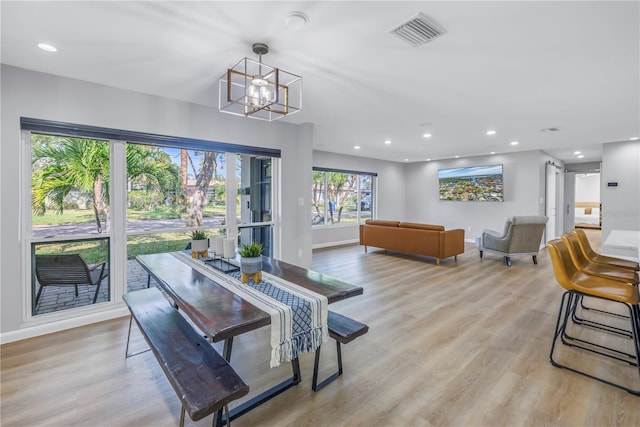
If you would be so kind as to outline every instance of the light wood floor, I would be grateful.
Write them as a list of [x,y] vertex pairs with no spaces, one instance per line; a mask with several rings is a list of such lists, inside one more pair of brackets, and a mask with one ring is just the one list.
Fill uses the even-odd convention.
[[[331,305],[333,309],[369,324],[371,331],[343,348],[345,375],[316,394],[310,390],[313,354],[300,357],[304,382],[232,423],[236,426],[573,426],[640,426],[640,398],[550,365],[549,351],[562,289],[556,284],[546,251],[541,251],[537,267],[529,257],[514,257],[512,267],[506,267],[499,256],[488,254],[481,261],[474,245],[468,244],[465,254],[436,266],[433,259],[374,250],[365,255],[362,247],[350,246],[314,252],[313,268],[363,286],[365,295]],[[1,347],[1,422],[3,426],[176,426],[179,419],[180,403],[150,352],[124,360],[128,318],[124,318],[6,345]],[[290,374],[287,366],[269,370],[268,349],[268,327],[241,337],[234,342],[233,364],[254,392]],[[323,346],[322,375],[328,374],[336,360],[333,342]],[[637,370],[595,364],[603,375],[637,376]],[[137,349],[145,346],[136,330],[133,344]],[[589,231],[590,238],[599,248],[599,231]],[[210,425],[211,416],[195,424],[187,419],[187,425]]]

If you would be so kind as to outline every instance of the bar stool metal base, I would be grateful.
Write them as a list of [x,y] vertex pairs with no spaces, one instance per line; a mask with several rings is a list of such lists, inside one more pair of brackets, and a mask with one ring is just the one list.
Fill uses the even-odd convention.
[[[563,294],[550,353],[550,361],[553,366],[565,369],[623,390],[634,395],[640,396],[640,389],[635,390],[594,375],[576,368],[565,365],[560,363],[554,359],[554,354],[558,338],[564,346],[565,345],[614,359],[636,367],[640,378],[640,341],[639,337],[640,333],[640,313],[637,306],[632,306],[621,302],[629,311],[629,317],[631,325],[631,335],[629,338],[633,339],[634,354],[630,354],[606,347],[584,340],[572,337],[566,333],[566,328],[572,320],[573,314],[579,299],[585,295],[575,291],[568,291]],[[588,295],[595,298],[599,298],[592,295]],[[600,298],[605,300],[612,301],[604,298]],[[616,354],[607,353],[605,352],[612,352]]]

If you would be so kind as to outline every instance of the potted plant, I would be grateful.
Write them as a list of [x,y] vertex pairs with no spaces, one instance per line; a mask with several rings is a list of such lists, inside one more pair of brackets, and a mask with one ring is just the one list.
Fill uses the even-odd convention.
[[193,230],[191,233],[191,243],[192,257],[197,258],[200,256],[208,257],[208,248],[209,244],[207,234],[202,230]]
[[260,281],[262,268],[262,253],[263,245],[254,241],[249,244],[242,244],[238,253],[241,258],[240,266],[241,270],[241,279],[244,284],[248,281],[249,276],[252,276],[254,282],[256,283]]

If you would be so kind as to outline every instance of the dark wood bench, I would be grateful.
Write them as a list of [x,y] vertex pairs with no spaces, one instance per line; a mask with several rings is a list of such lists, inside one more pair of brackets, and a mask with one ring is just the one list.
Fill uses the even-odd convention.
[[315,356],[314,369],[312,387],[313,391],[317,391],[336,379],[343,373],[341,350],[341,344],[346,344],[352,341],[358,337],[365,334],[369,329],[367,325],[345,316],[331,311],[328,311],[328,328],[329,336],[335,340],[337,348],[338,371],[333,374],[318,384],[317,380],[318,374],[321,345],[316,349]]
[[238,375],[225,359],[201,336],[196,331],[166,299],[156,287],[124,294],[124,299],[128,306],[132,316],[180,400],[182,405],[180,420],[180,426],[184,426],[184,413],[187,412],[193,421],[197,421],[216,411],[226,408],[228,413],[228,403],[249,393],[249,387]]

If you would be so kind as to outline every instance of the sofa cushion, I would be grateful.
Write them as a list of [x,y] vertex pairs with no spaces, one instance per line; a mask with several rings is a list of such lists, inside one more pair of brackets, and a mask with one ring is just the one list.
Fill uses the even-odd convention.
[[416,223],[408,222],[400,222],[399,227],[415,229],[429,230],[434,231],[443,231],[445,230],[444,226],[427,224]]
[[368,219],[367,221],[366,219],[366,224],[370,225],[387,226],[394,227],[398,227],[400,223],[399,221],[383,220],[374,220]]

